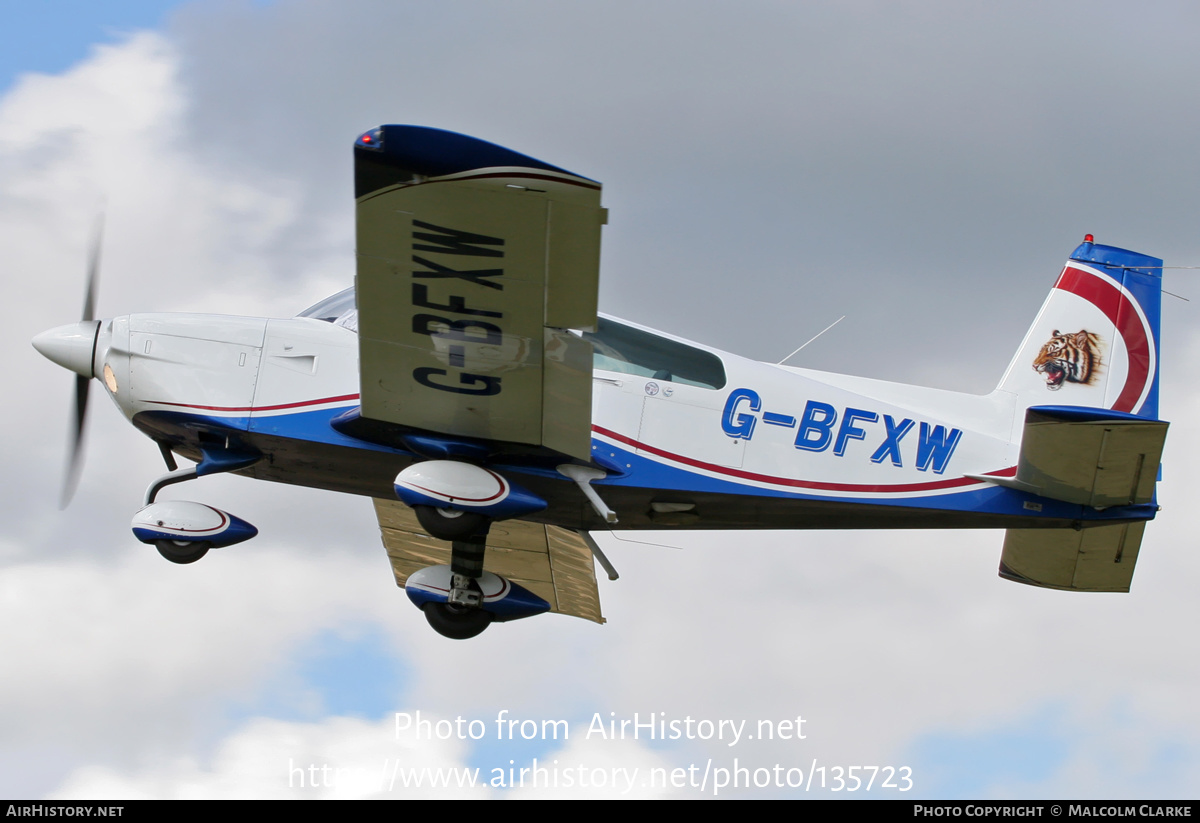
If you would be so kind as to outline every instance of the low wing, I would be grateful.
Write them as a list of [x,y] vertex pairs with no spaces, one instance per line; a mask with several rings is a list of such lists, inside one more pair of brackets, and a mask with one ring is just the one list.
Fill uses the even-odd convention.
[[[492,525],[487,538],[486,568],[524,587],[551,603],[551,611],[584,618],[599,623],[605,622],[601,613],[592,552],[581,534],[562,528],[507,519]],[[383,539],[398,585],[403,588],[409,575],[423,567],[450,564],[451,543],[427,536],[419,524],[411,508],[398,501],[374,499],[375,507]]]
[[410,126],[384,126],[360,137],[355,146],[357,245],[357,294],[362,417],[449,435],[542,446],[588,460],[590,453],[592,346],[565,329],[592,329],[596,325],[600,231],[606,215],[600,204],[601,184],[495,145],[453,133]]

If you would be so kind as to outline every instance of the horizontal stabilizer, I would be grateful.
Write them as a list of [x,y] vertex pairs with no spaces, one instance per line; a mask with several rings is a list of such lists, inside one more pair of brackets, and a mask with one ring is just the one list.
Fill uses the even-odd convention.
[[975,478],[1056,500],[1099,508],[1152,503],[1168,423],[1123,413],[1093,408],[1040,406],[1030,407],[1027,411],[1016,476],[1010,479],[989,475]]
[[[550,603],[551,611],[603,623],[592,553],[582,535],[568,529],[514,520],[505,520],[492,523],[486,540],[485,569],[522,586]],[[403,588],[409,575],[428,566],[450,564],[451,543],[433,538],[424,532],[411,508],[398,501],[375,499],[374,503],[383,539],[398,585]]]
[[1074,591],[1128,592],[1145,526],[1144,521],[1077,530],[1009,529],[1006,534],[999,570],[1000,577],[1013,581],[1046,588]]

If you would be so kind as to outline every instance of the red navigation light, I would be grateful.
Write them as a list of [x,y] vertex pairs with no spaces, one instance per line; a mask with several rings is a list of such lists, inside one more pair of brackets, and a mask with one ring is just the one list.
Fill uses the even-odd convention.
[[361,138],[362,143],[371,143],[372,141],[371,135],[369,134],[364,134]]
[[1094,238],[1092,234],[1086,234],[1084,240],[1085,243],[1092,243],[1094,242]]

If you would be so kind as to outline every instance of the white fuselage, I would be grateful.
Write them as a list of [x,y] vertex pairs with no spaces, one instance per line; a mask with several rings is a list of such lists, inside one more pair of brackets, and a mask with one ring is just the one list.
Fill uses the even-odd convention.
[[[1015,465],[1023,410],[1008,393],[977,396],[760,363],[656,333],[719,358],[725,384],[713,387],[617,370],[604,360],[593,374],[593,455],[611,475],[598,484],[626,527],[729,527],[766,523],[780,527],[998,525],[1080,517],[1077,506],[1032,512],[1015,493],[967,476],[1004,473]],[[243,473],[267,479],[386,497],[394,474],[413,459],[403,450],[345,435],[330,425],[331,420],[358,407],[357,335],[348,328],[312,318],[271,319],[181,314],[134,314],[104,324],[97,355],[111,371],[117,390],[109,392],[124,414],[151,437],[195,459],[205,439],[232,438],[271,457]],[[530,474],[529,484],[553,502],[544,519],[585,526],[590,516],[567,481],[514,459],[511,470]]]

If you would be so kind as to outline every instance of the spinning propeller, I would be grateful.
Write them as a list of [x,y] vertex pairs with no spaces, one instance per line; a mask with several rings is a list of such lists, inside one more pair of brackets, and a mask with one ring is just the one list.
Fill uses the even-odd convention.
[[75,388],[75,408],[70,437],[70,446],[59,508],[64,508],[70,503],[78,483],[83,463],[83,433],[91,379],[95,376],[94,363],[101,322],[93,318],[98,280],[103,222],[103,217],[97,221],[89,256],[86,289],[80,322],[45,331],[34,338],[33,345],[41,354],[57,364],[76,373]]

